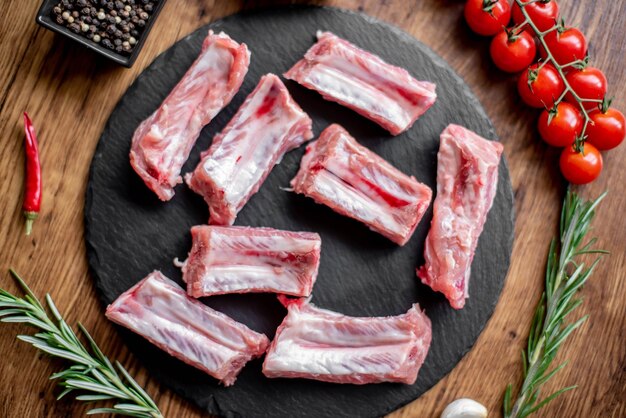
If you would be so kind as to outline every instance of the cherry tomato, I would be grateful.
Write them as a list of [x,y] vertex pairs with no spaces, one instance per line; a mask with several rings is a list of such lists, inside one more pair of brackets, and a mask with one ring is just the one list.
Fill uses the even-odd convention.
[[[602,71],[594,67],[588,67],[581,70],[575,69],[571,71],[566,75],[566,79],[572,88],[582,100],[593,99],[600,100],[605,97],[607,90],[607,80]],[[584,105],[586,109],[592,109],[598,106],[598,102],[585,102]],[[569,93],[565,96],[565,100],[572,103],[576,103],[575,98]]]
[[490,47],[491,56],[496,66],[503,71],[513,73],[522,71],[532,63],[536,55],[536,47],[534,39],[528,32],[524,31],[515,36],[510,36],[505,29],[503,30],[493,38]]
[[586,184],[591,182],[597,178],[602,170],[603,164],[602,157],[600,153],[594,146],[589,143],[585,143],[583,149],[582,153],[575,151],[573,147],[567,147],[562,151],[559,162],[561,171],[563,175],[570,183],[577,184]]
[[599,150],[608,150],[617,147],[624,139],[626,135],[626,120],[624,114],[618,110],[610,108],[604,113],[598,108],[589,114],[591,121],[587,127],[586,133],[588,142],[592,144]]
[[[558,64],[563,65],[570,63],[577,60],[583,60],[587,52],[587,42],[582,32],[575,28],[567,28],[561,32],[557,29],[547,34],[544,39],[550,51]],[[546,60],[547,54],[543,47],[540,49],[541,57]]]
[[[581,133],[583,125],[583,119],[578,109],[573,105],[562,101],[554,110],[544,110],[539,118],[538,127],[540,134],[543,140],[550,145],[557,147],[567,147],[573,144],[577,136]],[[554,114],[550,119],[550,113]]]
[[464,14],[466,20],[472,31],[480,35],[487,36],[493,36],[505,27],[510,22],[511,10],[508,0],[468,0],[465,5]]
[[[534,64],[528,68],[528,70],[523,72],[518,81],[518,91],[523,101],[529,106],[539,108],[551,108],[556,100],[560,97],[565,88],[564,84],[557,71],[551,64],[546,64],[538,71],[538,64]],[[529,85],[529,79],[533,80]]]
[[[546,31],[555,25],[559,14],[559,7],[556,0],[550,0],[546,2],[539,1],[529,4],[524,7],[530,18],[540,31]],[[513,20],[517,26],[526,20],[519,5],[513,0],[512,14]],[[522,0],[523,3],[527,3],[531,0]]]

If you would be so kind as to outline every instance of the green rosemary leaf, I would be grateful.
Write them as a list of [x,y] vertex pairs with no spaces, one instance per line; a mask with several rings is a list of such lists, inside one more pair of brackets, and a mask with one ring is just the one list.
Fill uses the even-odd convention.
[[109,414],[114,414],[142,418],[148,418],[151,416],[144,413],[140,413],[132,411],[123,411],[118,409],[110,408],[98,408],[90,410],[86,414],[86,415]]
[[547,374],[539,378],[535,381],[533,382],[531,386],[533,387],[540,386],[547,382],[549,380],[559,371],[569,363],[565,361],[562,363]]
[[45,341],[43,341],[39,338],[31,336],[25,335],[18,335],[16,338],[21,341],[27,342],[28,343],[32,345],[45,343]]
[[70,388],[66,388],[58,395],[56,399],[57,401],[60,400],[68,394],[72,392],[74,390]]
[[78,327],[82,334],[88,342],[91,349],[94,353],[97,358],[111,371],[115,372],[113,367],[109,360],[102,352],[96,343],[88,332],[79,321]]
[[54,329],[44,322],[40,320],[26,315],[21,316],[15,316],[3,317],[0,321],[6,323],[24,323],[37,328],[43,329],[50,332],[54,332]]
[[0,317],[8,316],[12,315],[21,314],[22,312],[22,310],[18,308],[14,309],[6,309],[0,310]]
[[132,404],[120,403],[122,404],[118,404],[114,405],[114,408],[117,409],[126,410],[136,412],[149,412],[153,409],[146,407],[140,406]]
[[504,416],[506,416],[510,413],[511,407],[512,386],[510,383],[507,387],[505,391],[503,402],[503,412]]
[[84,390],[98,393],[110,395],[116,398],[123,399],[127,399],[127,395],[123,392],[113,387],[107,386],[78,379],[67,379],[66,384],[71,388]]
[[35,347],[54,357],[58,357],[81,364],[88,365],[92,365],[93,361],[79,356],[73,353],[44,344],[38,343],[32,345]]
[[91,402],[108,400],[115,399],[115,397],[108,395],[79,395],[74,399],[87,402]]
[[126,370],[120,362],[116,362],[117,367],[131,387],[142,397],[144,401],[154,408],[158,408],[156,405],[150,397],[144,390]]
[[559,335],[558,338],[549,345],[546,345],[546,354],[551,354],[554,350],[558,349],[565,339],[577,328],[588,319],[588,315],[586,315],[580,319],[572,324],[567,325]]
[[28,302],[39,310],[43,312],[44,308],[39,301],[32,291],[18,274],[12,269],[10,269],[9,272],[17,282],[20,287],[25,294],[25,297]]
[[47,303],[48,307],[57,321],[62,321],[62,317],[59,312],[52,300],[49,294],[46,294],[45,299]]
[[557,397],[566,392],[578,388],[576,387],[578,386],[574,385],[572,386],[566,387],[559,390],[546,398],[540,402],[540,403],[533,407],[529,410],[529,414],[535,412],[553,400]]

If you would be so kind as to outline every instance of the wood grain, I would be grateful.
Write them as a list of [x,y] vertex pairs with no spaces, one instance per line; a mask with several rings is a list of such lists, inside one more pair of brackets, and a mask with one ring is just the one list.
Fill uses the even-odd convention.
[[[105,320],[88,272],[83,239],[83,201],[89,164],[104,123],[117,100],[142,69],[171,44],[200,25],[237,11],[296,2],[168,0],[135,66],[125,70],[34,24],[38,1],[4,0],[0,29],[0,165],[0,287],[16,290],[6,271],[11,266],[21,273],[40,296],[49,291],[70,322],[82,321],[109,356],[122,361],[154,397],[167,417],[200,417],[202,413],[152,380],[129,354],[111,324]],[[557,168],[557,152],[542,145],[535,130],[537,113],[522,106],[515,92],[515,79],[497,71],[488,58],[488,40],[472,35],[462,21],[462,0],[426,0],[411,2],[400,0],[333,0],[314,3],[359,10],[403,28],[442,55],[473,89],[489,113],[504,144],[511,171],[516,200],[516,240],[508,280],[495,313],[475,347],[449,375],[418,400],[391,415],[395,418],[438,416],[445,405],[457,397],[472,397],[488,406],[491,416],[499,416],[502,393],[506,383],[520,379],[519,355],[541,287],[548,242],[555,232],[564,187]],[[544,417],[626,417],[626,346],[622,337],[626,332],[626,287],[622,284],[626,267],[625,174],[621,164],[626,158],[626,145],[605,155],[605,169],[599,181],[580,190],[591,197],[609,188],[610,195],[601,207],[593,229],[601,247],[611,251],[582,293],[585,300],[579,314],[589,313],[592,319],[577,332],[558,357],[569,360],[569,366],[557,376],[546,391],[577,382],[581,388],[567,394],[537,415]],[[14,339],[15,333],[28,331],[21,326],[2,325],[0,353],[0,417],[70,417],[83,415],[87,408],[68,400],[55,402],[55,386],[47,377],[62,365],[38,354],[35,350]],[[606,0],[586,1],[561,1],[561,9],[568,22],[581,28],[589,38],[592,63],[606,72],[616,107],[625,110],[626,8],[622,2]],[[28,110],[38,129],[44,175],[44,208],[31,237],[24,236],[21,209],[23,166],[21,111]]]

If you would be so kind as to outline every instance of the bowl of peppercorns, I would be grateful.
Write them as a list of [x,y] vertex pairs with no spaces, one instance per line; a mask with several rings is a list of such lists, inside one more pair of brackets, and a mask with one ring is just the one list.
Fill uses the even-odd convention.
[[90,49],[126,67],[131,67],[137,57],[142,46],[163,5],[166,0],[44,0],[37,15],[37,23],[55,32],[69,37]]

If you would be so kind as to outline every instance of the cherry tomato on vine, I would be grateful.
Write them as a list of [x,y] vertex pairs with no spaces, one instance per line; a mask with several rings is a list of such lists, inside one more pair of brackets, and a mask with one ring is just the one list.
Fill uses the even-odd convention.
[[492,39],[490,47],[490,52],[492,59],[497,67],[503,71],[512,73],[519,72],[528,67],[533,61],[536,55],[536,47],[534,38],[528,32],[524,31],[517,35],[512,35],[505,30],[503,30]]
[[581,133],[583,125],[583,118],[577,108],[573,105],[565,102],[561,102],[554,108],[550,110],[544,110],[539,117],[538,126],[539,133],[544,141],[550,145],[557,147],[566,147],[570,146],[574,143],[577,136]]
[[[580,98],[584,100],[589,99],[601,100],[605,97],[607,90],[607,79],[602,71],[594,67],[587,67],[581,70],[575,68],[566,75],[566,79],[572,88]],[[598,106],[598,102],[585,102],[583,104],[586,109],[592,109]],[[572,103],[576,103],[575,99],[571,93],[567,93],[565,100]]]
[[524,71],[520,77],[518,83],[518,91],[523,101],[529,106],[539,108],[551,108],[556,100],[560,97],[565,88],[563,81],[554,67],[550,64],[546,64],[539,70],[539,64],[534,64]]
[[598,150],[608,150],[617,147],[623,141],[626,136],[626,119],[623,113],[613,108],[610,108],[604,112],[598,108],[589,114],[591,121],[588,125],[586,132],[587,136],[587,141],[595,146]]
[[[545,31],[553,27],[556,23],[559,13],[559,7],[556,0],[550,0],[546,1],[537,1],[533,3],[525,5],[524,8],[532,22],[535,24],[540,31]],[[512,15],[514,23],[518,25],[525,21],[525,17],[520,7],[515,0],[513,0]],[[522,0],[522,3],[529,3],[530,0]]]
[[570,183],[577,184],[586,184],[591,182],[597,178],[602,170],[603,164],[602,157],[600,153],[594,146],[589,143],[585,143],[583,149],[582,153],[575,151],[573,147],[568,147],[563,150],[561,154],[559,163],[562,174]]
[[480,35],[487,36],[493,36],[505,27],[509,23],[511,14],[511,8],[508,0],[468,0],[465,5],[464,14],[466,20],[472,31]]
[[[587,51],[587,42],[583,33],[579,30],[575,28],[566,28],[563,30],[555,30],[545,35],[544,39],[552,55],[559,65],[564,65],[577,60],[582,60],[586,57]],[[540,50],[541,58],[546,59],[547,55],[543,46]]]

